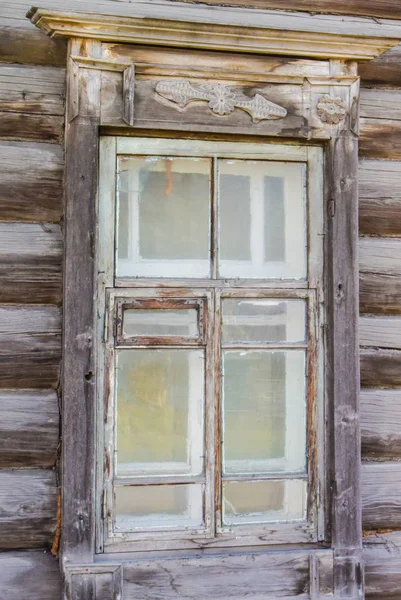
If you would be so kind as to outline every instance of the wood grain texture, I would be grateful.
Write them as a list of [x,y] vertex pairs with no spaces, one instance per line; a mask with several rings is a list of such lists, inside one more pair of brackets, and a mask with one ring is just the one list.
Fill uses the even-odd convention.
[[362,465],[362,493],[363,525],[364,529],[394,528],[401,527],[401,463],[397,462],[364,462]]
[[53,224],[7,223],[0,223],[0,302],[7,303],[36,303],[40,304],[57,303],[61,301],[62,282],[62,237],[59,225]]
[[401,162],[381,160],[360,160],[359,165],[359,225],[361,234],[386,235],[401,236]]
[[362,237],[359,241],[359,266],[360,272],[384,274],[389,275],[401,275],[401,239],[393,238]]
[[362,347],[374,347],[392,349],[401,349],[401,317],[393,316],[386,317],[370,316],[368,317],[361,317],[359,323],[359,342]]
[[19,549],[44,547],[52,544],[56,521],[56,479],[54,471],[41,469],[20,469],[16,470],[0,470],[0,549]]
[[362,388],[361,393],[361,426],[362,448],[362,456],[366,458],[397,458],[401,457],[401,389],[387,390]]
[[54,391],[41,392],[23,391],[19,392],[9,390],[0,392],[0,468],[21,467],[52,467],[56,462],[59,439],[59,409],[57,395]]
[[41,67],[26,65],[9,65],[0,63],[0,112],[24,113],[45,115],[53,115],[64,116],[65,77],[65,68]]
[[366,596],[366,600],[398,600],[401,596],[401,535],[399,531],[385,533],[377,533],[364,537],[364,551]]
[[360,131],[359,154],[361,158],[380,159],[384,159],[401,160],[401,121],[393,119],[360,118]]
[[[9,22],[6,24],[0,24],[0,61],[7,63],[27,64],[38,65],[45,65],[57,67],[65,67],[67,51],[67,45],[65,40],[57,40],[51,39],[42,33],[34,28],[26,29],[24,21],[21,18],[20,22],[16,20],[13,26]],[[28,2],[26,8],[31,7]]]
[[365,387],[378,387],[389,388],[401,386],[401,352],[394,350],[371,349],[371,350],[362,349],[360,354],[361,372],[361,385]]
[[54,143],[60,143],[63,136],[63,127],[64,121],[63,117],[48,115],[29,114],[16,112],[0,112],[0,139],[6,140],[27,141],[32,141]]
[[63,151],[61,147],[55,144],[11,142],[1,141],[0,146],[0,221],[7,221],[56,222],[60,220],[62,212],[62,198],[63,188],[62,184],[64,161]]
[[59,598],[61,593],[61,579],[58,562],[47,550],[38,550],[36,551],[22,551],[4,552],[0,553],[0,598],[7,600],[55,600]]
[[401,120],[401,90],[397,89],[389,89],[375,88],[371,89],[361,88],[360,105],[360,116],[364,118],[399,120]]
[[61,317],[59,307],[13,306],[0,306],[0,388],[44,388],[57,387],[58,383],[61,354]]
[[363,62],[359,63],[358,70],[362,80],[362,85],[371,86],[383,85],[384,86],[401,86],[401,45],[399,45],[386,52],[382,55],[366,63]]
[[362,272],[359,279],[360,285],[360,293],[359,297],[360,303],[360,313],[368,313],[396,315],[401,313],[401,279],[399,275],[393,275],[369,273]]

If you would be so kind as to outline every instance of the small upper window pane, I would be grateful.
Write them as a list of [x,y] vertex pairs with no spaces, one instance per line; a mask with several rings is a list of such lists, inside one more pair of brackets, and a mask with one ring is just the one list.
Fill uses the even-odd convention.
[[173,336],[182,336],[194,338],[198,337],[199,333],[198,320],[198,311],[195,309],[185,309],[169,310],[165,309],[155,310],[127,309],[124,312],[124,334],[129,337],[139,337],[144,336],[148,337]]
[[133,276],[156,277],[208,277],[210,273],[210,186],[211,160],[200,158],[142,157],[124,157],[119,157],[117,232],[117,275],[126,277]]
[[306,231],[306,168],[304,164],[260,161],[220,160],[218,164],[219,234],[219,260],[218,271],[219,277],[230,278],[281,278],[306,279],[307,238]]

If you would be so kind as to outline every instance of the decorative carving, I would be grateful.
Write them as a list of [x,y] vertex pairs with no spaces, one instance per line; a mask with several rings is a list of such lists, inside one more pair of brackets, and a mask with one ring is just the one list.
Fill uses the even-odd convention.
[[250,99],[243,94],[234,92],[226,85],[209,83],[194,85],[187,80],[180,80],[178,81],[159,81],[156,85],[156,93],[160,96],[177,105],[177,110],[184,109],[190,102],[197,101],[207,101],[210,109],[217,115],[226,115],[231,113],[237,108],[241,109],[249,113],[254,124],[262,120],[279,119],[284,118],[287,114],[286,109],[268,100],[258,92],[254,97]]
[[323,96],[319,101],[317,105],[317,111],[320,118],[323,122],[330,124],[337,124],[344,120],[346,112],[346,106],[342,99],[338,97]]

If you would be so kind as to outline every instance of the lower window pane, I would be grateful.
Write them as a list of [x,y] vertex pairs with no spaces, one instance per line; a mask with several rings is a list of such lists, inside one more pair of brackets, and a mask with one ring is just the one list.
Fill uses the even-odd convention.
[[115,531],[129,531],[141,529],[159,528],[200,528],[203,524],[203,486],[199,484],[184,484],[180,485],[163,485],[119,487],[115,488]]
[[306,519],[307,493],[307,485],[305,480],[297,480],[276,480],[249,482],[227,482],[223,484],[223,521],[225,525],[273,522],[281,521],[286,522]]

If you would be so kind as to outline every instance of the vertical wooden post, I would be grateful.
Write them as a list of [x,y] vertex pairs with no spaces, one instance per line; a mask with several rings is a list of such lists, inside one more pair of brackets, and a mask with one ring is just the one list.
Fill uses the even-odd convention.
[[[358,158],[358,141],[352,127],[352,116],[347,118],[343,126],[334,129],[326,157],[326,187],[328,206],[327,215],[328,231],[327,264],[328,286],[328,312],[330,356],[327,366],[330,403],[331,434],[328,441],[329,461],[332,465],[331,482],[332,512],[332,544],[334,552],[334,595],[337,600],[360,600],[364,597],[363,586],[361,495],[360,473],[361,465],[359,413],[359,390],[360,384],[358,330],[359,302],[358,275],[358,191],[357,180]],[[332,92],[342,96],[347,104],[355,102],[355,98],[349,98],[349,91],[336,89]]]
[[[65,565],[70,560],[93,561],[94,545],[95,422],[94,298],[95,290],[95,241],[98,152],[98,131],[100,119],[100,71],[81,68],[77,70],[70,60],[69,85],[67,106],[74,109],[67,112],[66,133],[65,202],[65,248],[64,285],[63,360],[62,389],[63,406],[62,417],[62,537],[61,544],[62,560]],[[100,55],[100,42],[94,41],[70,40],[70,55]]]

